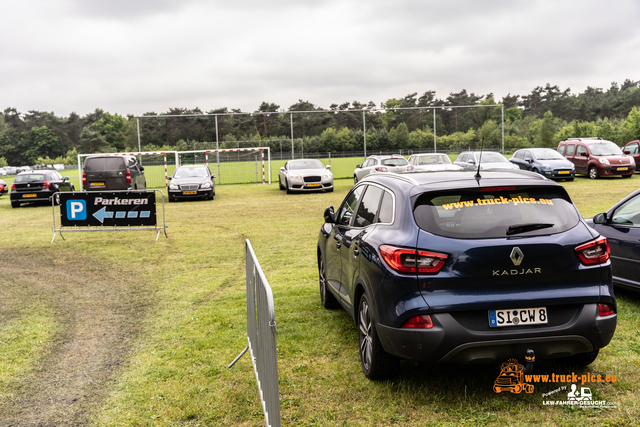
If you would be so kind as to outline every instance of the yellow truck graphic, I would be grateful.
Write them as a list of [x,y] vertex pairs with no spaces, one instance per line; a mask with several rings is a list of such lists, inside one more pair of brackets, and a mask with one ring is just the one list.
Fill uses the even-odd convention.
[[525,382],[523,370],[524,366],[520,364],[515,360],[510,360],[502,364],[499,375],[495,381],[493,388],[496,393],[500,393],[503,391],[509,391],[512,393],[517,394],[523,391],[527,393],[533,393],[534,389],[534,385]]

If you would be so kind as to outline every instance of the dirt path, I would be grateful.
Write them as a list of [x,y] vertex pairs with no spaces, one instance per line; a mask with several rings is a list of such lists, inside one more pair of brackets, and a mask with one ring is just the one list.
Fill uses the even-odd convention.
[[95,265],[83,266],[78,258],[69,255],[66,259],[59,254],[54,259],[49,252],[24,249],[17,253],[0,248],[0,323],[16,316],[21,307],[36,299],[55,307],[59,328],[52,347],[33,373],[18,385],[14,400],[0,404],[0,426],[37,426],[42,427],[65,426],[84,426],[89,424],[93,411],[100,406],[111,387],[114,374],[126,359],[144,316],[150,305],[150,296],[141,279],[117,268]]

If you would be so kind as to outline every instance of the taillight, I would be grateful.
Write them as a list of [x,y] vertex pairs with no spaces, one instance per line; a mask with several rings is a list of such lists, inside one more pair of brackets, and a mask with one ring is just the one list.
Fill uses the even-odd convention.
[[610,257],[610,247],[607,238],[603,236],[601,236],[596,239],[576,247],[575,250],[581,262],[585,265],[592,265],[606,262]]
[[420,316],[415,316],[407,320],[402,326],[402,328],[428,329],[433,328],[433,323],[430,315],[418,315]]
[[414,166],[413,165],[409,165],[407,168],[407,171],[412,171],[414,170]]
[[49,181],[45,180],[42,185],[42,189],[48,189],[51,185]]
[[412,249],[402,248],[386,245],[381,245],[380,252],[384,261],[393,270],[400,273],[413,273],[434,274],[439,272],[449,255]]
[[14,182],[13,184],[12,182],[11,191],[16,191],[16,187]]
[[389,170],[385,167],[381,166],[377,167],[375,167],[375,170],[379,172],[386,172]]
[[86,173],[83,173],[82,179],[83,185],[86,185],[87,183]]
[[126,172],[126,181],[127,183],[131,183],[131,176],[130,172]]
[[599,303],[601,304],[598,304],[599,313],[598,313],[600,317],[610,316],[611,315],[615,314],[615,312],[612,306],[608,304],[604,303]]

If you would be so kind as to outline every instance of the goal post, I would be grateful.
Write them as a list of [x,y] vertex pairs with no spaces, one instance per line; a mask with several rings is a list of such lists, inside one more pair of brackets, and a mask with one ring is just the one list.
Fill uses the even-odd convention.
[[255,147],[251,148],[221,149],[194,150],[190,151],[170,151],[78,154],[78,178],[81,185],[83,181],[83,164],[85,158],[95,156],[135,156],[144,168],[144,172],[147,183],[147,188],[163,188],[168,186],[168,177],[174,174],[177,167],[182,165],[197,164],[207,165],[216,177],[217,184],[271,183],[271,156],[269,147]]
[[250,148],[222,149],[217,149],[182,151],[178,152],[179,160],[179,165],[192,164],[206,164],[216,177],[217,184],[233,184],[254,183],[271,184],[271,159],[269,147],[254,147]]

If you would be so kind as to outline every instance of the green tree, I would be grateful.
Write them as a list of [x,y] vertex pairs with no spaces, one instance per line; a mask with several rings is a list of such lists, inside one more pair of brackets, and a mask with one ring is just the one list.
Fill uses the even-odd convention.
[[80,148],[83,154],[88,154],[101,152],[110,146],[109,145],[105,138],[97,131],[92,130],[90,127],[86,126],[83,129],[80,134]]
[[117,114],[112,115],[107,112],[102,115],[103,116],[92,125],[92,129],[102,135],[108,144],[112,146],[117,151],[123,151],[125,147],[124,140],[125,142],[125,132],[127,129],[127,119]]
[[63,154],[62,153],[56,133],[46,126],[42,126],[38,127],[32,127],[29,133],[30,145],[25,155],[31,164],[36,164],[36,160],[40,157],[54,158]]

